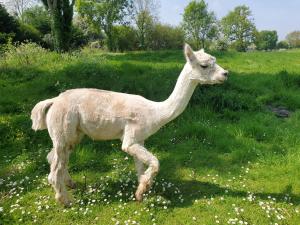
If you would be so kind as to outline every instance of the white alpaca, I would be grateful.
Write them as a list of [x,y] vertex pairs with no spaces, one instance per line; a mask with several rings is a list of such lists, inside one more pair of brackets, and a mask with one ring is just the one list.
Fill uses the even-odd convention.
[[[168,99],[162,102],[156,102],[145,99],[141,96],[114,92],[94,89],[75,89],[67,91],[54,98],[39,102],[32,110],[31,117],[33,123],[32,128],[36,130],[48,129],[51,138],[53,142],[53,148],[47,157],[51,166],[51,170],[48,179],[49,183],[54,187],[56,194],[56,199],[65,205],[69,205],[71,199],[66,190],[66,185],[73,188],[74,184],[68,172],[67,167],[69,155],[76,144],[79,143],[84,134],[95,140],[103,140],[120,139],[122,142],[122,150],[134,157],[135,162],[138,175],[139,185],[135,194],[137,200],[141,201],[145,192],[152,186],[153,179],[159,170],[159,160],[144,147],[144,141],[150,136],[156,132],[164,125],[175,118],[184,111],[195,89],[198,84],[210,84],[221,83],[227,79],[228,72],[216,64],[216,59],[203,51],[193,52],[190,46],[186,44],[184,51],[187,61],[179,77],[174,90]],[[145,171],[144,165],[149,166]]]

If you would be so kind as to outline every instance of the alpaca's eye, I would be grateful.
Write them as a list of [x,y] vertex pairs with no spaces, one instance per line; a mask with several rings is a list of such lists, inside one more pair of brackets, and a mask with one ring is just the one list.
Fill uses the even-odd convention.
[[200,64],[201,68],[205,69],[208,68],[209,65],[201,65]]

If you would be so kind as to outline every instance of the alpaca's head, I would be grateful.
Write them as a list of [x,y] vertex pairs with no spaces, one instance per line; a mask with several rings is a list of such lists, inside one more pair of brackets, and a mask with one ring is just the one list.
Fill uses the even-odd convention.
[[222,83],[227,79],[228,75],[228,71],[224,69],[217,64],[216,63],[216,58],[206,53],[205,53],[203,49],[199,51],[195,52],[192,49],[188,44],[185,44],[184,51],[185,56],[187,61],[190,65],[192,69],[190,73],[189,72],[190,79],[194,80],[199,83],[202,84],[213,84]]

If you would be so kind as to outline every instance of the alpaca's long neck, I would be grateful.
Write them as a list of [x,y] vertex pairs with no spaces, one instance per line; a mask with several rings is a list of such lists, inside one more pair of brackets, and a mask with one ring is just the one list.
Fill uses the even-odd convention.
[[189,76],[192,70],[191,66],[187,63],[184,67],[178,79],[174,89],[172,93],[167,100],[164,101],[160,103],[160,107],[159,108],[161,116],[163,123],[166,123],[174,119],[184,111],[197,85],[196,81],[191,80]]

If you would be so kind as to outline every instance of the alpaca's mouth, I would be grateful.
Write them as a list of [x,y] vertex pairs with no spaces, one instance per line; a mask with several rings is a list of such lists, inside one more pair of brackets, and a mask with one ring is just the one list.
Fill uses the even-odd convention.
[[219,78],[220,83],[226,82],[225,81],[229,78],[227,76],[223,76],[220,80]]
[[217,82],[214,83],[219,84],[220,84],[224,83],[227,79],[227,77],[223,79],[219,79],[215,81]]

